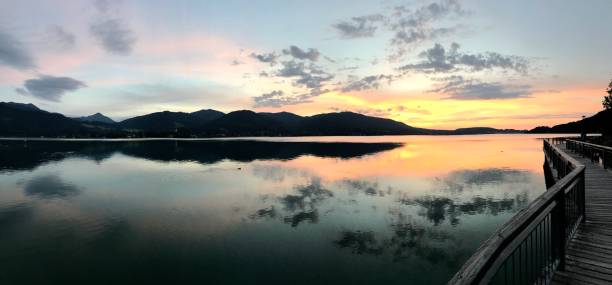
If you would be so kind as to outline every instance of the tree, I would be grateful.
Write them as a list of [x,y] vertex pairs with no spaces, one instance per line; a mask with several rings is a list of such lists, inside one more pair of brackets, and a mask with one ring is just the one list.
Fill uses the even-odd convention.
[[610,82],[607,90],[606,91],[608,94],[608,96],[605,96],[603,102],[602,102],[604,109],[608,110],[612,109],[612,79],[611,82]]

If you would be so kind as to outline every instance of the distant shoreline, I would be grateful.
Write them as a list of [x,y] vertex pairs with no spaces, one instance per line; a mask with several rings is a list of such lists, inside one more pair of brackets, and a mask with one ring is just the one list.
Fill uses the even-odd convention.
[[[541,135],[547,137],[552,136],[556,137],[563,136],[578,136],[581,134],[549,133],[498,133],[496,134],[460,134],[438,135],[356,135],[352,136],[338,135],[288,136],[253,136],[231,137],[213,137],[191,138],[148,137],[144,138],[63,138],[41,137],[0,137],[0,141],[84,141],[212,141],[235,140],[258,140],[281,139],[297,139],[320,138],[332,138],[336,137],[341,138],[361,138],[384,137],[446,137],[469,136],[501,136],[524,135],[528,135],[532,136]],[[589,134],[589,136],[595,136],[601,134]]]

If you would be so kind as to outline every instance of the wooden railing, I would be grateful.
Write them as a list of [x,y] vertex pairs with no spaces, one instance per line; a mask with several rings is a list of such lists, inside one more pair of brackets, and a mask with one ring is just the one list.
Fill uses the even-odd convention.
[[546,139],[544,143],[544,149],[546,160],[546,166],[553,168],[558,181],[546,191],[508,221],[477,249],[476,253],[470,258],[449,282],[449,284],[548,284],[555,270],[565,268],[565,250],[568,243],[580,223],[585,220],[585,200],[584,175],[585,167],[554,145],[562,141],[557,139],[551,140]]
[[591,159],[591,161],[597,162],[602,164],[604,168],[612,168],[612,148],[600,145],[589,143],[571,139],[566,139],[566,145],[567,149],[571,150]]

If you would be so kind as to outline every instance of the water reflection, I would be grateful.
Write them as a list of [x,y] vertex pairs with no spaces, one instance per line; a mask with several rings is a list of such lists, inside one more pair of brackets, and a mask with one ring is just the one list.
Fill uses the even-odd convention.
[[24,187],[24,191],[26,195],[35,196],[45,199],[58,198],[65,198],[76,195],[80,193],[81,189],[74,185],[64,182],[58,175],[54,174],[48,174],[46,175],[38,176],[26,182]]
[[[317,207],[325,200],[334,196],[333,192],[324,188],[319,178],[313,178],[309,184],[297,186],[294,189],[295,194],[288,194],[276,199],[282,207],[281,214],[274,205],[259,210],[248,216],[252,219],[271,218],[275,218],[282,214],[284,223],[291,225],[291,227],[298,227],[302,222],[317,223],[319,220],[319,215]],[[268,200],[268,197],[264,197],[264,200]]]
[[450,191],[459,192],[476,187],[482,187],[488,185],[511,184],[524,184],[533,178],[533,173],[529,171],[520,169],[498,168],[489,168],[487,169],[464,169],[453,171],[446,175],[442,180]]
[[392,219],[389,225],[390,231],[390,236],[385,233],[376,233],[372,231],[342,231],[334,244],[341,249],[348,249],[354,254],[360,255],[364,254],[377,256],[387,254],[392,257],[393,262],[401,262],[412,259],[417,258],[424,260],[433,265],[455,266],[463,257],[470,254],[470,251],[460,246],[460,242],[451,234],[443,230],[425,227],[419,224],[401,211],[390,211]]
[[470,215],[485,214],[495,216],[500,213],[509,211],[514,212],[526,206],[529,202],[527,193],[522,193],[513,198],[504,198],[500,199],[477,197],[473,197],[471,201],[459,202],[447,197],[437,197],[427,196],[414,199],[399,199],[400,203],[407,205],[416,205],[420,206],[419,215],[425,217],[436,226],[447,220],[449,220],[450,224],[454,226],[458,225],[460,221],[458,217],[464,214]]
[[14,205],[10,205],[6,207],[0,209],[0,228],[6,231],[9,227],[22,224],[31,218],[33,214],[33,209],[29,205],[25,203]]
[[241,284],[257,282],[273,284],[327,284],[444,284],[488,235],[543,191],[541,142],[530,137],[510,136],[480,138],[456,137],[359,138],[365,142],[182,141],[44,142],[0,142],[0,253],[0,284],[99,284],[170,283]]
[[358,157],[400,147],[400,143],[335,143],[248,141],[241,140],[237,141],[91,141],[0,141],[0,170],[30,170],[44,163],[63,160],[69,157],[76,157],[85,158],[99,162],[109,158],[116,153],[163,162],[178,161],[193,161],[205,164],[213,164],[226,159],[243,162],[250,162],[256,160],[289,160],[305,155],[311,155],[319,157],[346,158]]

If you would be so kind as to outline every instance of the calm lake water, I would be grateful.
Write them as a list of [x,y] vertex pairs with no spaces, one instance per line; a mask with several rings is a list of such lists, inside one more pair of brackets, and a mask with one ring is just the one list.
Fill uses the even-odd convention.
[[205,141],[27,141],[0,141],[0,284],[444,284],[495,229],[544,191],[542,142],[534,135],[483,135],[479,136],[436,136],[340,137]]

